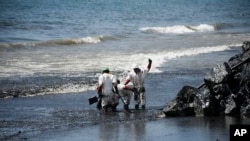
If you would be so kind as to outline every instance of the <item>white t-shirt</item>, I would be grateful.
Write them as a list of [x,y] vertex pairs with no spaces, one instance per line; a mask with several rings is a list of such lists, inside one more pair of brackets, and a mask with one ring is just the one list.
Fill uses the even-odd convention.
[[142,70],[137,74],[133,71],[129,73],[129,74],[126,79],[126,80],[130,80],[130,82],[132,82],[135,88],[136,87],[143,87],[144,85],[144,81],[146,77],[146,76],[149,71],[148,69],[143,69],[145,70]]
[[113,82],[115,85],[116,81],[116,77],[114,75],[106,73],[105,73],[101,75],[100,74],[98,82],[99,86],[102,85],[102,94],[107,95],[112,94]]

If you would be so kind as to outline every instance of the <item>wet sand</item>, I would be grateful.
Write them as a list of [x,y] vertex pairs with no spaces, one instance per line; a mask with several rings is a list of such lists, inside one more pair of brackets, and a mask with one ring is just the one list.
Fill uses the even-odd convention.
[[[95,94],[95,92],[90,91],[85,93],[70,94],[50,95],[38,96],[32,97],[5,99],[0,99],[0,140],[9,140],[13,141],[18,140],[52,140],[69,140],[76,141],[80,140],[93,141],[99,140],[118,141],[156,141],[165,140],[178,141],[183,139],[197,141],[203,140],[208,141],[214,140],[227,141],[229,140],[229,126],[232,124],[250,124],[250,120],[242,118],[224,116],[218,117],[169,117],[161,119],[155,117],[156,113],[160,112],[161,106],[150,106],[145,110],[134,110],[130,114],[123,111],[121,102],[118,108],[118,112],[114,113],[103,113],[95,108],[95,104],[91,105],[88,105],[87,99]],[[131,107],[134,105],[131,102]]]

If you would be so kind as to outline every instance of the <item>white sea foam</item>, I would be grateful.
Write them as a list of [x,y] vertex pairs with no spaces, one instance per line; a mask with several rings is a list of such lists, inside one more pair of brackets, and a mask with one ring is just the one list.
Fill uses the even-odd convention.
[[[152,67],[150,71],[150,73],[160,73],[162,72],[161,67],[170,60],[182,57],[192,56],[209,53],[230,50],[230,48],[234,47],[235,45],[220,45],[222,46],[200,47],[196,48],[182,49],[170,51],[164,51],[156,53],[144,53],[127,55],[123,54],[117,54],[113,56],[109,56],[109,57],[102,56],[102,61],[98,62],[98,64],[96,64],[95,60],[88,62],[88,65],[80,64],[76,64],[69,67],[70,68],[74,67],[74,69],[80,71],[80,70],[84,70],[84,68],[89,67],[88,69],[97,69],[97,68],[101,69],[104,67],[109,67],[111,71],[121,71],[125,74],[119,74],[119,80],[124,81],[127,72],[132,70],[132,66],[136,63],[137,64],[142,68],[146,68],[148,63],[148,58],[151,58],[153,61]],[[96,86],[89,86],[83,87],[82,85],[80,90],[79,87],[74,85],[74,86],[70,87],[68,86],[64,88],[59,91],[60,93],[77,92],[82,91],[95,90]],[[95,78],[96,77],[97,77],[101,74],[96,74]],[[51,92],[56,93],[56,89]]]
[[[140,54],[136,54],[129,56],[130,60],[130,63],[140,63],[141,65],[146,67],[146,62],[147,58],[151,58],[153,61],[152,69],[151,72],[158,73],[163,71],[160,69],[164,63],[168,62],[167,61],[181,57],[189,56],[193,56],[201,54],[216,52],[228,50],[231,50],[229,49],[236,46],[234,45],[222,45],[220,46],[203,47],[195,48],[184,49],[169,51],[165,51],[156,53]],[[123,68],[130,68],[131,70],[131,66],[123,66]],[[146,60],[142,62],[142,60]],[[236,45],[239,46],[241,45]]]
[[[51,62],[44,63],[39,61],[37,62],[29,57],[25,57],[19,60],[16,59],[10,60],[6,66],[0,66],[1,73],[0,74],[1,77],[15,76],[17,75],[25,77],[28,76],[36,74],[34,73],[50,75],[49,74],[53,76],[55,72],[61,76],[74,73],[80,75],[75,77],[87,77],[81,75],[85,72],[101,72],[102,68],[106,67],[110,68],[111,72],[124,72],[119,74],[118,75],[122,82],[125,77],[127,72],[132,70],[132,65],[136,63],[142,68],[146,68],[148,62],[148,58],[151,58],[153,61],[152,67],[149,73],[159,73],[163,72],[162,67],[164,67],[168,61],[178,58],[192,56],[209,53],[222,51],[229,50],[233,47],[240,47],[240,44],[236,45],[230,45],[212,46],[182,49],[166,51],[162,51],[149,53],[130,54],[118,53],[111,56],[104,53],[98,55],[88,54],[90,55],[80,53],[80,54],[68,54],[62,59],[55,58],[53,59],[49,57],[56,57],[46,55],[47,59]],[[95,90],[96,86],[95,85],[81,84],[65,84],[56,89],[52,88],[44,93],[42,94],[58,93],[62,93],[81,92],[91,90]],[[97,77],[101,74],[99,73],[95,74],[91,74],[90,78],[91,77]],[[79,55],[81,56],[81,58],[76,56]]]
[[66,45],[83,44],[95,44],[99,43],[107,37],[103,37],[105,36],[99,35],[101,36],[96,36],[90,37],[90,36],[79,38],[60,39],[56,40],[43,41],[37,42],[27,42],[11,43],[0,43],[0,48],[4,48],[17,47],[23,47],[30,46],[34,47],[39,46],[43,46],[60,45]]
[[190,26],[190,28],[196,31],[201,32],[206,32],[215,31],[215,26],[206,24],[201,24],[197,26]]
[[40,62],[41,60],[37,62],[27,57],[19,60],[9,60],[7,66],[3,67],[0,66],[1,71],[1,75],[13,75],[17,74],[26,75],[35,73],[39,72],[43,73],[58,72],[56,73],[78,72],[101,71],[101,69],[105,67],[109,67],[113,71],[128,71],[132,70],[132,65],[136,63],[140,65],[140,67],[145,68],[148,62],[148,58],[151,58],[153,61],[151,72],[158,73],[162,72],[161,67],[170,60],[177,58],[189,56],[193,56],[201,54],[216,52],[228,50],[235,46],[241,46],[239,45],[220,45],[222,46],[199,47],[195,48],[181,49],[176,50],[155,52],[151,53],[127,54],[122,53],[112,54],[112,56],[106,54],[105,52],[97,55],[85,53],[75,54],[69,54],[65,55],[63,60],[59,58],[53,58],[57,56],[52,56],[44,59],[53,60],[51,61],[46,61]]
[[88,37],[73,39],[69,39],[65,40],[65,42],[78,44],[85,43],[90,43],[91,44],[92,43],[97,44],[95,43],[100,43],[102,38],[103,38],[103,36],[93,37],[89,37],[88,35]]
[[205,24],[201,24],[199,25],[193,26],[177,25],[165,27],[144,27],[139,29],[140,31],[145,32],[152,32],[172,34],[183,34],[199,32],[210,32],[215,30],[215,27],[212,25]]

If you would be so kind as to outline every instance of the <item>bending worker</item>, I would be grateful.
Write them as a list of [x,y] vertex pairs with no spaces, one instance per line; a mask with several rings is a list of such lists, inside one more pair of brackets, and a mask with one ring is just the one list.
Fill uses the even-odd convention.
[[146,99],[144,83],[145,78],[151,67],[152,61],[151,59],[148,59],[148,65],[146,69],[140,69],[138,65],[134,65],[133,67],[133,71],[129,73],[127,77],[126,78],[125,85],[126,85],[130,82],[132,82],[133,86],[135,87],[137,91],[135,93],[134,91],[135,108],[136,109],[138,109],[140,104],[141,104],[142,109],[145,109]]
[[124,106],[124,110],[128,112],[131,112],[129,108],[129,106],[132,93],[133,95],[134,88],[132,84],[130,83],[126,85],[122,84],[121,84],[119,80],[117,80],[117,87],[119,92],[119,96],[121,96],[121,100],[123,101]]
[[111,111],[116,111],[116,108],[118,104],[119,100],[119,98],[117,94],[115,94],[119,92],[118,91],[116,84],[117,81],[115,76],[110,73],[109,68],[105,68],[103,71],[103,74],[99,76],[98,83],[98,88],[97,88],[99,96],[101,99],[102,100],[101,103],[102,108],[105,112],[109,110],[107,109],[110,108],[113,110]]

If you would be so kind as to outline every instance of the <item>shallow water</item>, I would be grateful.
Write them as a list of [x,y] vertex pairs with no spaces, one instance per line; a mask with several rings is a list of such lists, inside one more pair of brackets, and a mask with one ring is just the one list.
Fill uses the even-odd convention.
[[[162,107],[164,102],[160,102],[154,106],[149,105],[146,110],[134,110],[129,114],[123,111],[121,103],[118,107],[118,112],[114,113],[104,113],[95,109],[95,104],[91,105],[88,105],[87,99],[96,93],[91,92],[80,94],[81,93],[72,94],[48,95],[22,98],[18,98],[1,100],[0,105],[0,110],[2,114],[0,116],[0,128],[1,134],[0,139],[21,140],[55,140],[94,140],[119,140],[123,141],[134,140],[144,141],[159,140],[172,140],[176,141],[186,139],[197,141],[202,140],[208,141],[215,140],[225,141],[229,140],[229,126],[232,124],[250,124],[250,120],[242,118],[225,116],[215,117],[169,117],[161,119],[155,117]],[[133,101],[130,106],[132,109],[133,105]]]
[[[47,137],[46,139],[53,141],[54,140],[87,140],[91,141],[100,140],[104,140],[117,141],[115,140],[128,141],[130,140],[135,141],[154,141],[158,140],[162,141],[165,140],[178,141],[182,140],[205,141],[229,141],[229,126],[232,124],[246,123],[246,121],[240,121],[240,119],[236,119],[231,117],[210,117],[206,118],[202,117],[182,117],[180,118],[172,118],[160,119],[153,121],[141,121],[130,123],[113,124],[113,123],[92,126],[87,128],[80,128],[76,130],[63,132],[63,136],[61,133]],[[247,123],[249,124],[249,120]]]

